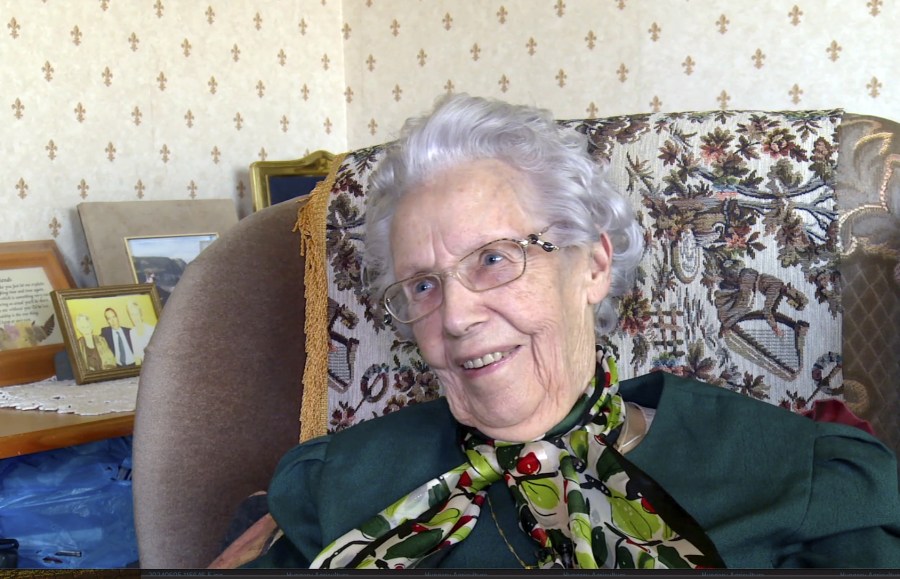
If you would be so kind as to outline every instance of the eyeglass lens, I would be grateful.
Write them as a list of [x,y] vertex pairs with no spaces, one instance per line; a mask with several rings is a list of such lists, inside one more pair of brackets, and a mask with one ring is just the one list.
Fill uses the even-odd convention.
[[479,248],[462,258],[455,269],[442,274],[434,273],[420,275],[400,281],[389,287],[385,294],[385,303],[389,312],[399,321],[405,323],[427,315],[439,307],[443,300],[443,285],[442,278],[453,275],[467,289],[478,292],[489,290],[513,281],[524,273],[526,256],[526,249],[522,244],[513,240],[504,239],[493,242]]

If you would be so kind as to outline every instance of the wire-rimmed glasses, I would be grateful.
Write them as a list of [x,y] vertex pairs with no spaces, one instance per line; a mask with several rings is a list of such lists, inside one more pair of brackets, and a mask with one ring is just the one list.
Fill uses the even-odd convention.
[[535,244],[548,253],[561,249],[552,243],[541,239],[543,231],[519,240],[507,238],[498,239],[481,246],[459,260],[456,267],[445,271],[420,274],[395,282],[386,289],[383,300],[385,308],[396,321],[406,324],[414,322],[436,310],[443,302],[443,279],[452,276],[470,291],[481,292],[502,286],[518,279],[524,274],[527,263],[527,248]]

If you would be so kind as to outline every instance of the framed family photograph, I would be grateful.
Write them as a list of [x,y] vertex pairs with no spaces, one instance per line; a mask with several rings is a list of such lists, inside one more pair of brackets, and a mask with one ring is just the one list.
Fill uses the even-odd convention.
[[[214,234],[220,235],[238,222],[236,205],[232,199],[196,199],[190,200],[95,202],[81,202],[77,208],[99,286],[130,284],[136,282],[133,259],[134,251],[141,242],[132,245],[128,241],[143,238],[185,237],[190,238]],[[153,242],[145,242],[148,247]],[[178,243],[183,246],[189,242]]]
[[54,356],[64,349],[63,335],[51,299],[51,291],[72,288],[76,285],[54,240],[0,243],[0,387],[31,382],[47,378],[55,374]]
[[135,376],[139,374],[146,348],[158,322],[161,310],[161,305],[157,289],[152,283],[110,286],[98,288],[59,290],[52,293],[53,304],[62,327],[65,346],[78,384]]
[[134,284],[150,283],[156,286],[163,307],[183,274],[188,264],[218,237],[218,233],[197,233],[178,235],[125,237],[127,251],[131,265]]

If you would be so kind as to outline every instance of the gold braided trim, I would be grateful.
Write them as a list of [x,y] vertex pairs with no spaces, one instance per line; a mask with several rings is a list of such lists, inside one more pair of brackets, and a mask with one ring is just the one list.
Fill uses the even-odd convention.
[[304,278],[306,307],[305,312],[306,358],[303,379],[302,403],[300,414],[300,443],[327,433],[328,389],[327,379],[329,342],[327,325],[328,287],[326,264],[326,220],[329,198],[338,170],[347,154],[340,154],[332,161],[328,176],[316,185],[308,200],[298,211],[298,219],[292,231],[301,231],[300,255],[305,257],[305,271]]

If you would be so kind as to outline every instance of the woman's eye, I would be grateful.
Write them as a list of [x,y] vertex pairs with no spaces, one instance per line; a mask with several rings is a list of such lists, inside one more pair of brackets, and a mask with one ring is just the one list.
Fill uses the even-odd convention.
[[496,252],[490,252],[482,255],[481,262],[482,266],[487,267],[495,266],[500,264],[506,259],[504,255]]
[[415,281],[412,285],[412,292],[411,292],[413,296],[420,296],[429,292],[435,287],[434,281],[430,279],[423,279]]

